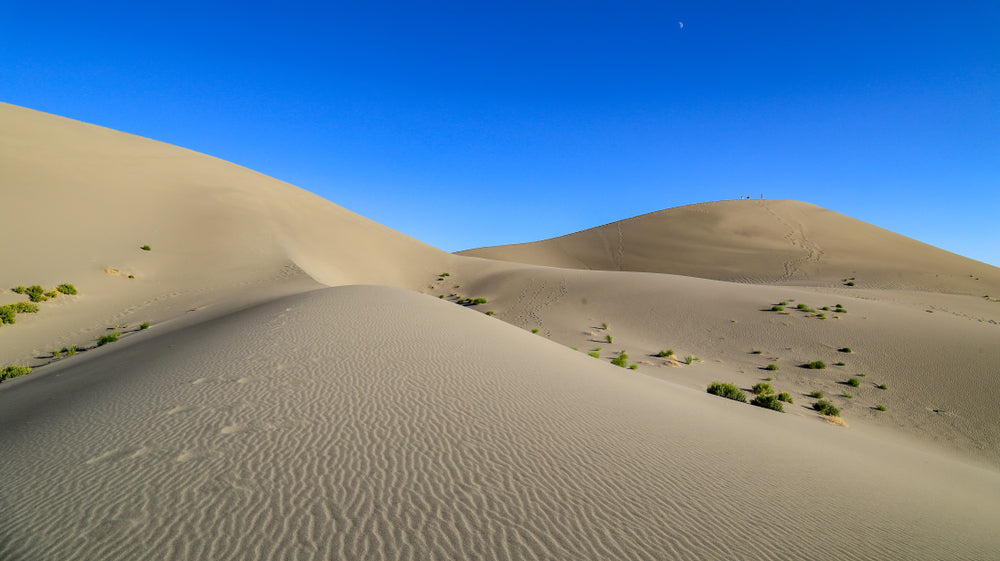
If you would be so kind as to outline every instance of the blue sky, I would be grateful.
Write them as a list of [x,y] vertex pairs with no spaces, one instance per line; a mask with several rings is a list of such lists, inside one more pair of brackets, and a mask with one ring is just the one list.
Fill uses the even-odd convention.
[[621,2],[244,2],[230,4],[181,0],[169,3],[103,2],[8,2],[0,14],[0,100],[176,144],[232,161],[303,187],[365,216],[446,250],[542,239],[673,206],[750,195],[808,201],[976,259],[1000,266],[1000,6],[997,2]]

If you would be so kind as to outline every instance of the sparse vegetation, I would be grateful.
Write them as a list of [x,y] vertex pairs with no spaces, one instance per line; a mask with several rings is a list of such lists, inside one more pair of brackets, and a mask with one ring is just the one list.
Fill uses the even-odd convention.
[[699,361],[700,359],[699,357],[692,355],[687,355],[684,360],[685,364],[690,365],[694,363],[695,361]]
[[769,382],[774,380],[773,379],[773,378],[769,376],[770,377],[765,378],[765,381]]
[[29,298],[32,302],[42,302],[48,299],[48,298],[45,294],[44,288],[39,285],[32,285],[26,289],[26,293],[28,294]]
[[793,399],[791,395],[786,392],[782,392],[777,395],[777,399],[780,401],[788,403],[793,403]]
[[880,404],[874,408],[880,411],[886,411],[887,409],[884,405]]
[[16,287],[11,289],[14,292],[19,294],[23,294],[26,292],[26,288],[22,285],[20,285]]
[[600,358],[600,353],[595,351],[596,352],[592,352],[588,353],[588,355],[594,358]]
[[56,290],[59,292],[69,295],[74,295],[78,294],[78,291],[74,285],[67,283],[57,285]]
[[605,339],[607,343],[612,344],[614,341],[613,335],[607,334],[605,338]]
[[815,391],[808,395],[813,398],[820,399],[824,398],[824,393],[820,391]]
[[757,395],[765,395],[774,393],[774,389],[770,384],[763,382],[759,382],[752,387],[752,392]]
[[674,355],[675,354],[673,350],[671,349],[667,349],[669,350],[662,350],[657,353],[657,356],[663,358],[669,357]]
[[152,248],[148,245],[144,245],[139,248],[145,251],[150,251],[151,249]]
[[838,352],[847,353],[851,353],[853,352],[851,348],[849,347],[845,347],[838,349]]
[[120,337],[121,333],[116,331],[109,334],[103,335],[98,339],[97,346],[101,346],[118,341]]
[[601,325],[601,329],[605,330],[605,331],[609,329],[609,325],[606,323],[602,323]]
[[25,375],[30,374],[32,370],[30,367],[26,366],[13,365],[9,365],[0,370],[0,381]]
[[788,304],[787,301],[782,301],[777,304],[780,306],[786,306]]
[[439,274],[439,277],[449,277],[450,275],[450,273],[446,272]]
[[629,367],[629,369],[636,370],[639,368],[638,364],[631,364]]
[[839,361],[833,364],[836,366],[844,366],[847,364],[842,361]]
[[887,385],[883,383],[876,386],[879,389],[885,390],[887,389]]
[[707,389],[707,393],[746,403],[746,396],[738,387],[731,383],[712,382]]
[[58,358],[61,356],[61,351],[57,349],[53,349],[51,352],[53,357]]
[[853,377],[847,380],[847,384],[853,387],[857,387],[860,385],[860,381],[856,378]]
[[826,364],[822,361],[816,360],[818,361],[813,361],[806,364],[805,367],[809,369],[826,369]]
[[611,364],[624,368],[627,366],[627,360],[630,356],[624,350],[619,353],[619,355],[611,360]]
[[855,282],[851,281],[850,281],[846,283],[846,286],[852,287],[855,286]]
[[77,345],[72,345],[71,347],[63,349],[63,353],[67,356],[73,356],[77,353],[78,349]]
[[495,312],[491,310],[486,312],[486,315],[491,316],[495,315]]
[[853,395],[847,392],[843,392],[842,395],[844,398],[851,399],[853,398]]
[[774,311],[779,312],[784,310],[784,307],[781,305],[774,305],[773,307],[772,305],[771,311]]
[[824,400],[820,400],[814,404],[813,408],[825,416],[839,416],[839,409],[834,406],[828,401]]
[[780,400],[774,394],[760,394],[753,398],[750,403],[755,406],[771,409],[779,412],[783,412],[783,406]]
[[538,328],[534,328],[530,331],[534,334],[540,333]]
[[144,322],[139,325],[139,329],[142,330],[148,329],[150,326],[149,322],[147,321],[148,322]]
[[860,377],[866,377],[866,373],[858,373],[857,375]]

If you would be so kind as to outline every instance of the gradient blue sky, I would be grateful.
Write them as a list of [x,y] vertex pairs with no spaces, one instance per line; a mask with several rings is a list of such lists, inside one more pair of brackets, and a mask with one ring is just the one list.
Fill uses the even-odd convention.
[[178,2],[5,2],[0,15],[0,100],[176,144],[232,161],[303,187],[363,215],[446,250],[542,239],[669,207],[748,195],[805,200],[994,265],[1000,265],[1000,12],[999,2],[350,2]]

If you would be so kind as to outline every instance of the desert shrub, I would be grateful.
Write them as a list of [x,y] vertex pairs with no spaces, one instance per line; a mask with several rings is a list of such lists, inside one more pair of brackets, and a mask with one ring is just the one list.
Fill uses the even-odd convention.
[[152,248],[148,245],[144,245],[139,248],[145,251],[150,251],[151,249]]
[[657,353],[657,356],[662,358],[667,357],[673,356],[675,354],[673,350],[671,349],[669,350],[662,350]]
[[813,369],[824,369],[826,368],[826,364],[822,361],[814,361],[806,364],[806,368]]
[[450,276],[450,273],[445,272],[438,275],[441,277],[446,277]]
[[36,313],[39,311],[39,307],[35,304],[30,302],[18,302],[10,305],[16,313]]
[[781,305],[774,305],[773,307],[772,305],[771,311],[774,311],[779,312],[784,310],[784,307]]
[[828,401],[824,400],[820,400],[814,404],[813,408],[818,411],[823,415],[828,416],[839,416],[839,410]]
[[22,285],[20,285],[16,287],[11,289],[14,292],[19,294],[23,294],[26,292],[26,288]]
[[575,346],[570,346],[571,349],[575,351],[576,351],[580,350]]
[[44,297],[45,296],[49,299],[55,298],[57,297],[59,293],[57,291],[53,290],[54,291],[48,291],[44,293]]
[[16,323],[15,312],[12,306],[0,306],[0,324],[12,324]]
[[53,349],[51,352],[52,356],[57,358],[61,357],[62,352],[58,349]]
[[823,313],[817,313],[815,317],[816,317],[820,319],[826,319],[826,315]]
[[781,402],[774,394],[762,394],[754,397],[750,403],[755,406],[771,409],[779,412],[783,412],[783,407]]
[[712,382],[707,389],[708,393],[730,399],[746,403],[746,396],[738,387],[731,383]]
[[608,330],[609,328],[609,326],[606,322],[601,324],[601,328],[604,330]]
[[852,377],[847,382],[847,384],[853,387],[857,387],[860,385],[860,381],[856,378]]
[[700,359],[699,357],[692,355],[687,355],[684,360],[685,363],[689,365],[693,364],[695,361],[699,361]]
[[534,334],[540,333],[538,328],[534,328],[530,331]]
[[27,366],[9,365],[0,370],[0,381],[29,374],[33,370]]
[[770,371],[774,371],[779,370],[779,366],[776,364],[772,364],[774,363],[766,365],[768,366],[765,368]]
[[132,274],[129,274],[128,277],[129,279],[133,279],[136,277]]
[[765,378],[765,382],[766,381],[768,382],[773,381],[773,377],[772,377],[768,376],[770,377]]
[[596,352],[589,352],[588,355],[594,358],[600,358],[600,353],[595,351]]
[[875,408],[880,411],[885,411],[888,409],[883,405],[880,404],[875,407]]
[[855,282],[851,281],[850,281],[846,283],[846,286],[850,286],[851,287],[855,286]]
[[779,306],[783,306],[787,305],[787,301],[782,301],[778,303]]
[[607,334],[605,338],[605,339],[607,343],[612,344],[614,340],[612,335],[608,334]]
[[629,367],[629,369],[636,370],[639,368],[638,364],[631,364]]
[[476,298],[471,301],[472,306],[473,305],[485,304],[488,303],[488,302],[486,298]]
[[797,309],[805,311],[808,311],[809,306],[807,304],[803,303],[800,303],[796,305]]
[[866,377],[866,373],[858,373],[857,375],[860,377]]
[[820,308],[820,309],[824,311],[830,311],[830,307],[828,306],[824,306]]
[[140,324],[139,329],[142,330],[148,329],[150,326],[149,322],[144,322]]
[[753,350],[751,353],[751,354],[758,355],[762,354],[762,351],[758,350]]
[[102,335],[98,340],[97,346],[102,346],[114,342],[118,341],[121,334],[116,331],[110,334]]
[[56,290],[64,294],[71,295],[79,294],[77,290],[74,285],[67,283],[57,285]]
[[32,285],[26,289],[26,293],[28,294],[29,298],[32,302],[40,302],[44,301],[48,299],[45,295],[44,288],[38,285]]
[[851,348],[849,347],[845,347],[838,349],[838,352],[847,353],[851,353],[853,352]]
[[824,397],[824,393],[820,391],[815,391],[810,394],[809,395],[814,398],[818,399],[822,399]]
[[883,383],[876,386],[876,387],[880,389],[885,390],[887,389],[887,385]]
[[777,399],[780,401],[788,403],[793,403],[793,399],[791,395],[786,392],[782,392],[777,395]]
[[844,366],[847,364],[842,361],[839,361],[833,364],[836,366]]
[[612,359],[611,364],[624,368],[627,366],[627,361],[629,357],[626,351],[622,350],[616,358]]
[[752,391],[754,394],[759,395],[774,394],[774,389],[770,384],[763,382],[759,382],[753,386]]

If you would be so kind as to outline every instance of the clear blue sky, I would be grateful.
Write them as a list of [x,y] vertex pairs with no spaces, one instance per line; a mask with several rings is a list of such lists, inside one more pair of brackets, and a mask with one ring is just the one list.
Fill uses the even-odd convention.
[[298,185],[379,222],[447,250],[542,239],[673,206],[750,195],[808,201],[994,265],[1000,265],[1000,7],[998,2],[548,2],[239,2],[5,2],[0,15],[0,100],[165,141],[226,159]]

